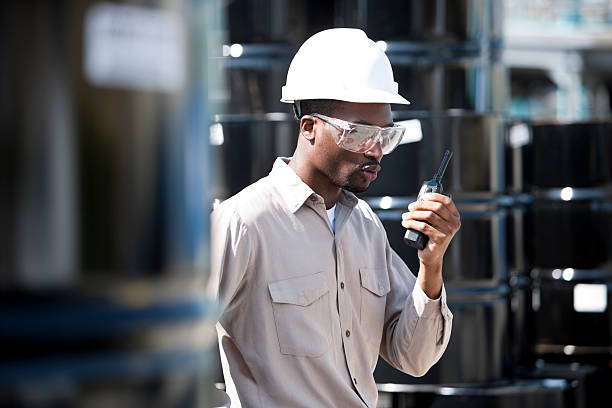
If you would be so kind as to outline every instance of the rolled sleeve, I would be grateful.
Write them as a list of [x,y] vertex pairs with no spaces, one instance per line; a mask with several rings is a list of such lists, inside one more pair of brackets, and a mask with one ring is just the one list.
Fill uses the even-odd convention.
[[415,284],[413,289],[412,298],[417,317],[419,319],[432,319],[437,320],[441,318],[443,323],[439,325],[439,330],[436,336],[437,340],[435,345],[440,346],[449,341],[453,315],[447,305],[446,291],[443,283],[442,287],[441,294],[437,299],[431,299],[427,296],[419,285]]
[[427,296],[419,285],[415,284],[412,294],[413,298],[414,306],[418,316],[425,318],[432,318],[438,315],[441,311],[441,301],[442,295],[436,299],[431,299]]
[[416,278],[395,252],[391,249],[391,264],[390,276],[392,290],[388,299],[388,310],[386,315],[388,319],[385,324],[384,342],[381,346],[381,354],[383,358],[396,368],[408,374],[419,377],[423,375],[440,359],[448,344],[452,327],[452,314],[447,305],[446,293],[444,284],[439,299],[430,299],[416,282]]

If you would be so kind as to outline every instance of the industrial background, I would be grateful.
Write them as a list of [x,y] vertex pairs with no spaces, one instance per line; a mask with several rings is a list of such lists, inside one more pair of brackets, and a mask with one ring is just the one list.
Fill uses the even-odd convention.
[[383,159],[384,170],[362,198],[380,215],[392,246],[414,271],[418,270],[416,252],[402,243],[401,217],[423,181],[432,177],[446,147],[455,152],[443,182],[462,214],[462,227],[446,253],[443,273],[455,325],[445,356],[421,379],[395,371],[381,359],[375,373],[380,392],[379,407],[522,407],[586,408],[605,405],[612,376],[612,0],[389,0],[15,1],[0,2],[0,407],[210,407],[226,403],[215,387],[223,388],[214,336],[215,311],[204,287],[208,275],[209,213],[213,206],[269,172],[276,156],[291,156],[299,131],[289,106],[278,101],[291,58],[305,38],[328,27],[361,27],[388,54],[401,93],[413,104],[393,107],[395,121],[405,121],[410,131],[394,153]]

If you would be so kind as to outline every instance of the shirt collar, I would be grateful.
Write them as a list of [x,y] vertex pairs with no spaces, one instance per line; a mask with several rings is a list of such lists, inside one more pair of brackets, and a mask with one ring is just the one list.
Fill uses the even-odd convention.
[[[308,198],[316,194],[295,172],[288,164],[291,159],[290,157],[278,157],[274,164],[269,176],[273,179],[274,183],[291,212],[294,213],[305,203]],[[358,200],[355,195],[343,189],[340,195],[339,202],[347,207],[352,208],[357,204]]]

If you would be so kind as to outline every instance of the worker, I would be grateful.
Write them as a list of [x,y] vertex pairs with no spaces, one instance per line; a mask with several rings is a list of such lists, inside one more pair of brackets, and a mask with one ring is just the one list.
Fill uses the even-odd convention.
[[217,327],[225,385],[233,407],[376,407],[378,395],[373,374],[379,355],[397,369],[414,376],[422,376],[441,357],[450,339],[452,315],[447,306],[442,274],[443,255],[460,225],[460,216],[450,197],[430,193],[422,201],[412,203],[399,222],[430,237],[426,248],[418,251],[419,269],[416,277],[390,246],[383,225],[371,208],[354,194],[365,191],[381,169],[381,159],[400,143],[405,129],[393,123],[390,104],[410,104],[399,94],[389,61],[384,52],[359,29],[336,28],[319,32],[303,43],[290,65],[281,101],[292,104],[299,121],[299,136],[293,157],[277,158],[269,174],[219,205],[212,213],[212,286],[217,293],[221,314]]

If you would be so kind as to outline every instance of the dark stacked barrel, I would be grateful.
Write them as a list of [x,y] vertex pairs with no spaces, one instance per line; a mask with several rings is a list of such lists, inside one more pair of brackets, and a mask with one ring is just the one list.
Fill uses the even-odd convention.
[[212,111],[207,92],[215,75],[208,65],[210,50],[220,48],[217,3],[165,2],[136,2],[6,1],[0,5],[0,278],[0,407],[181,407],[212,406],[213,387],[208,385],[215,359],[214,311],[204,292],[208,274],[209,214],[208,122]]
[[566,381],[561,379],[542,379],[540,380],[520,380],[503,385],[489,384],[473,384],[454,387],[436,385],[418,386],[407,384],[382,384],[378,387],[382,390],[377,407],[382,408],[405,407],[439,407],[460,408],[489,407],[512,408],[516,407],[529,408],[575,406],[573,402],[575,391],[574,387]]
[[484,113],[503,110],[506,99],[505,75],[501,59],[502,4],[498,1],[482,0],[439,1],[433,2],[390,0],[377,1],[345,0],[353,7],[347,7],[346,23],[353,24],[365,30],[373,40],[382,41],[393,66],[395,78],[399,85],[399,92],[411,101],[413,110],[431,110],[462,109]]
[[336,2],[299,0],[295,1],[270,1],[240,0],[229,3],[225,10],[226,15],[229,41],[224,47],[222,64],[227,82],[226,111],[216,117],[217,125],[211,140],[213,157],[218,177],[213,196],[222,200],[236,193],[249,184],[268,174],[276,157],[292,155],[297,141],[298,127],[289,105],[280,102],[281,88],[284,84],[291,59],[301,43],[316,32],[333,27],[335,19]]
[[517,288],[525,302],[522,308],[524,321],[522,329],[530,340],[528,347],[522,350],[525,365],[535,362],[539,368],[551,363],[566,364],[565,376],[571,376],[579,363],[604,368],[602,376],[609,365],[612,352],[612,315],[610,309],[612,273],[612,122],[557,123],[553,122],[525,122],[512,125],[509,134],[509,163],[512,176],[511,183],[518,200],[513,209],[514,218],[513,273],[516,282],[524,282]]

